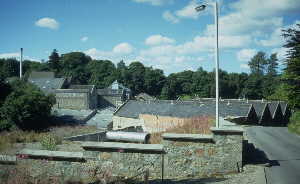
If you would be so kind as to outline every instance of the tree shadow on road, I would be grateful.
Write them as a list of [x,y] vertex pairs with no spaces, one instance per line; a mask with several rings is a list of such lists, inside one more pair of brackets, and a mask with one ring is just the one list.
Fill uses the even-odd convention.
[[270,160],[265,153],[265,152],[257,148],[251,143],[248,142],[248,140],[244,140],[243,143],[243,165],[251,164],[256,165],[264,165],[268,167],[276,166],[280,166],[279,162],[276,160]]

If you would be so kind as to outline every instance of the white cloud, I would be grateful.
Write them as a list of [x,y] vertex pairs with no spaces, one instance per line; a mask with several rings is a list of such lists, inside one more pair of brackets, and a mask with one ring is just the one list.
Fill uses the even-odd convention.
[[89,50],[84,51],[84,53],[90,56],[94,59],[105,59],[109,60],[114,61],[114,62],[119,61],[125,58],[129,58],[133,56],[129,55],[134,51],[134,48],[128,43],[124,43],[126,42],[118,44],[119,45],[114,46],[112,50],[108,51],[99,50],[95,48],[87,49]]
[[35,22],[35,24],[36,26],[48,28],[53,29],[58,29],[59,27],[59,23],[54,19],[47,17],[43,18],[42,18]]
[[250,69],[249,65],[247,64],[240,64],[240,68],[246,69]]
[[161,5],[173,3],[173,0],[131,0],[137,3],[148,3],[154,6],[161,6]]
[[180,10],[176,11],[175,13],[178,17],[185,18],[191,18],[195,19],[198,18],[199,14],[195,9],[196,5],[197,7],[197,2],[194,0],[193,0],[189,2],[189,4]]
[[175,40],[161,35],[151,35],[153,36],[149,36],[145,41],[145,44],[148,45],[158,45],[167,44],[171,44],[175,43]]
[[129,54],[133,52],[133,48],[129,43],[123,42],[125,43],[121,43],[117,45],[113,48],[113,52],[117,54]]
[[250,61],[253,56],[257,53],[257,50],[255,49],[244,49],[240,50],[240,51],[236,53],[236,56],[239,61],[246,62]]
[[175,24],[178,23],[179,23],[179,19],[168,10],[164,12],[162,16],[165,20]]
[[2,53],[1,55],[0,53],[0,58],[19,58],[20,57],[20,53]]
[[266,17],[277,16],[285,14],[291,15],[289,14],[294,13],[299,13],[300,5],[299,0],[248,0],[240,0],[232,4],[232,7],[237,10],[244,13],[245,16],[256,17]]
[[82,42],[86,42],[89,38],[86,36],[85,36],[80,39]]
[[[261,19],[251,17],[247,17],[243,12],[236,12],[220,17],[219,22],[219,30],[221,35],[234,35],[251,34],[255,36],[256,36],[257,32],[269,32],[283,25],[283,19],[280,17],[275,17],[264,19],[259,18]],[[214,24],[209,24],[211,25],[208,25],[205,31],[206,35],[210,35],[214,34],[215,27]]]
[[[0,58],[8,59],[9,58],[14,58],[18,60],[20,60],[20,56],[21,56],[20,52],[17,52],[13,53],[4,53],[0,54]],[[38,59],[27,56],[23,56],[24,61],[25,60],[29,60],[31,61],[42,62]]]
[[282,47],[280,48],[275,48],[271,50],[271,53],[277,53],[277,57],[280,62],[282,62],[286,59],[286,55],[287,55],[289,49]]
[[270,35],[271,36],[268,36],[264,39],[259,40],[258,43],[259,44],[266,47],[279,47],[284,45],[285,41],[284,37],[282,35],[283,32],[281,31],[290,28],[296,28],[296,25],[300,23],[299,19],[298,21],[297,19],[293,24],[285,26],[279,27],[273,31]]

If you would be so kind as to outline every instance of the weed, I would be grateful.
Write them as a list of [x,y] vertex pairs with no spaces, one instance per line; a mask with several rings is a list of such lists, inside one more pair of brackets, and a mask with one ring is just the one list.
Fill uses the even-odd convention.
[[41,138],[40,142],[43,148],[47,150],[52,150],[52,151],[57,149],[57,145],[62,143],[62,138],[59,137],[51,134],[47,134],[49,135],[45,135]]

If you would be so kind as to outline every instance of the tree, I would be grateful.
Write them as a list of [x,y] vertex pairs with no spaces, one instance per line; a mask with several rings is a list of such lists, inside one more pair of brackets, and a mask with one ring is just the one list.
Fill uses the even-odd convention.
[[286,85],[285,89],[287,93],[288,101],[291,106],[299,110],[300,106],[300,24],[297,24],[297,27],[284,30],[283,36],[287,39],[286,44],[283,46],[288,49],[287,59],[285,62],[286,66],[284,70],[283,77],[282,76],[283,81]]
[[278,53],[275,53],[271,54],[269,59],[267,59],[267,68],[266,75],[270,77],[274,77],[277,76],[278,61],[277,54]]
[[11,84],[12,88],[12,92],[7,96],[4,103],[0,109],[0,129],[7,129],[13,126],[16,126],[24,130],[37,130],[45,128],[49,125],[49,121],[52,107],[55,103],[55,97],[51,95],[47,96],[35,86],[29,83],[23,81],[17,80]]
[[125,85],[132,90],[133,90],[133,94],[135,95],[145,91],[144,85],[145,79],[144,80],[145,74],[145,68],[143,64],[139,62],[132,62],[129,66],[127,72],[125,81]]
[[264,88],[264,97],[268,98],[270,96],[275,92],[277,86],[273,84],[279,82],[278,79],[277,70],[278,66],[278,62],[277,55],[278,54],[274,53],[270,55],[269,59],[267,59],[266,69],[266,73],[263,86]]
[[164,85],[166,77],[164,75],[162,70],[158,69],[154,69],[151,67],[147,67],[145,71],[144,79],[145,81],[144,86],[145,84],[145,92],[149,94],[150,95],[155,96],[159,96]]
[[2,64],[0,65],[2,65],[0,69],[2,70],[0,71],[5,78],[10,77],[19,76],[19,63],[16,59],[12,58],[8,59],[0,59],[2,60]]
[[81,52],[70,52],[72,53],[63,54],[61,57],[61,61],[60,59],[62,70],[60,71],[60,75],[70,77],[72,77],[73,82],[76,84],[87,84],[88,82],[89,73],[87,72],[86,67],[88,63],[92,60],[91,57],[88,56]]
[[261,75],[263,75],[265,70],[265,67],[267,63],[266,54],[263,52],[262,51],[258,52],[256,55],[255,54],[252,58],[248,63],[249,66],[252,74]]
[[59,72],[60,70],[60,64],[59,62],[60,58],[58,53],[56,49],[54,49],[49,57],[49,59],[48,63],[51,70],[55,72]]
[[91,60],[93,61],[89,62],[86,68],[87,72],[91,73],[90,74],[88,81],[89,85],[90,84],[96,85],[97,88],[104,88],[109,86],[116,78],[114,75],[116,71],[115,65],[110,61],[108,60]]

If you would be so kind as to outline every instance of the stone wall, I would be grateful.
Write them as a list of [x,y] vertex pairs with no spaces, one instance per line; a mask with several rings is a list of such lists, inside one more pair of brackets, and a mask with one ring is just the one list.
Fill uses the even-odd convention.
[[[69,175],[76,173],[85,172],[81,169],[88,169],[91,165],[103,171],[109,170],[112,174],[130,177],[139,174],[146,170],[150,170],[150,177],[161,178],[163,173],[163,178],[173,178],[191,176],[195,176],[200,177],[214,174],[239,172],[242,165],[242,150],[243,130],[239,128],[212,128],[213,134],[209,135],[191,134],[163,134],[163,140],[162,144],[139,144],[127,143],[105,142],[82,142],[82,147],[85,151],[81,153],[65,152],[49,152],[45,154],[40,151],[27,151],[27,159],[21,159],[21,161],[17,161],[17,164],[26,162],[32,165],[32,172],[39,172],[39,167],[43,167],[43,163],[51,158],[50,164],[48,167],[48,173],[63,171]],[[35,159],[28,155],[30,152],[41,155],[34,155]],[[78,158],[76,162],[69,159],[76,159],[76,154]]]
[[78,110],[85,109],[89,109],[88,99],[89,99],[88,95],[90,95],[87,93],[56,93],[55,95],[56,99],[56,103],[55,107],[58,108],[73,109]]

